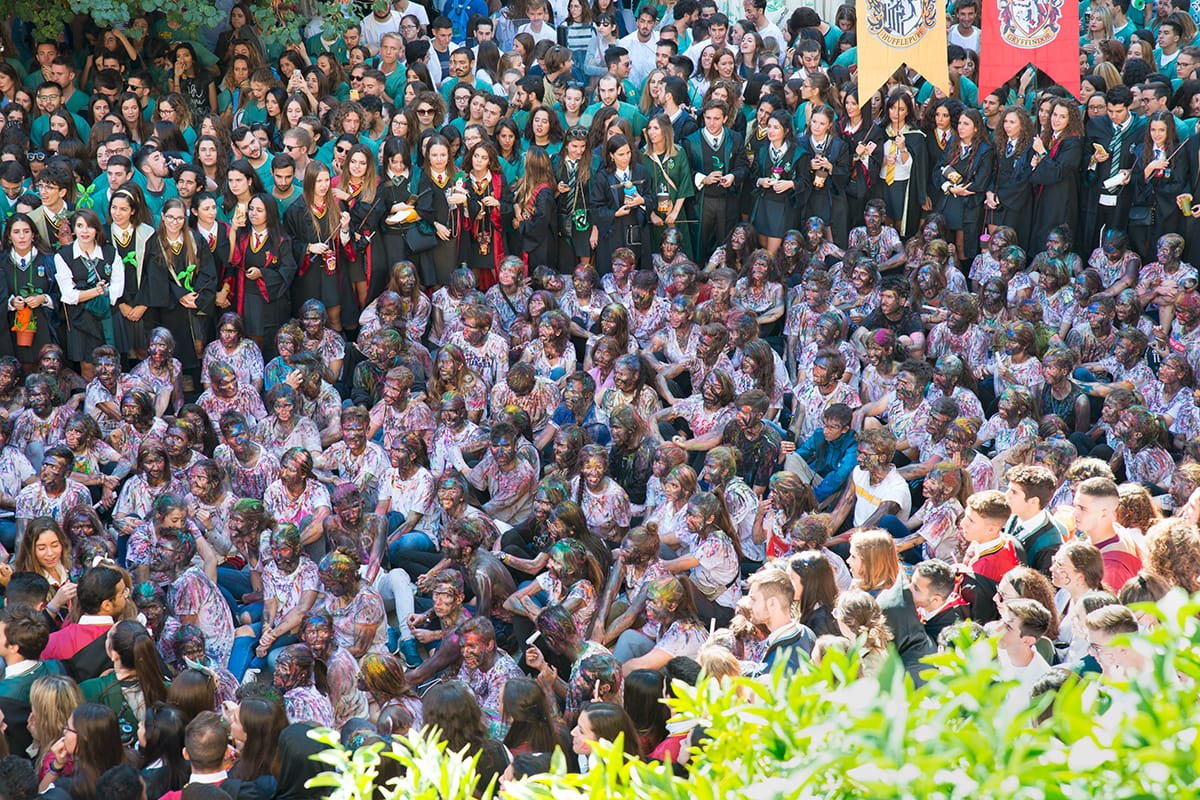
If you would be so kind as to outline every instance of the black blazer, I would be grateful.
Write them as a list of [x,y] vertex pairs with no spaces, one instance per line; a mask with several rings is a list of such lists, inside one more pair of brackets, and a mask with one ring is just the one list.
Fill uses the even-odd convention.
[[637,207],[633,212],[620,218],[616,217],[616,211],[621,208],[624,202],[624,189],[622,183],[616,179],[615,172],[606,167],[593,175],[589,192],[589,208],[592,221],[597,228],[601,237],[607,236],[614,227],[623,226],[645,225],[647,220],[648,206],[655,201],[650,189],[650,178],[648,170],[641,163],[631,164],[631,181],[638,194],[645,198],[646,205]]
[[1110,157],[1103,162],[1097,162],[1095,170],[1088,170],[1090,187],[1096,193],[1102,190],[1102,183],[1119,170],[1128,168],[1132,165],[1133,147],[1144,141],[1145,119],[1135,115],[1129,127],[1122,138],[1119,153],[1112,153],[1112,140],[1115,127],[1107,116],[1088,119],[1085,126],[1086,144],[1088,151],[1085,155],[1089,162],[1094,149],[1093,145],[1099,144],[1109,152]]
[[[185,287],[176,282],[170,273],[174,266],[171,262],[176,260],[183,268],[182,257],[165,257],[156,236],[147,243],[142,279],[137,298],[138,304],[154,308],[178,309],[178,300],[188,293]],[[192,285],[197,294],[197,310],[212,315],[214,308],[218,281],[213,252],[207,242],[190,229],[186,229],[186,235],[193,236],[197,259],[197,268]]]
[[946,149],[932,176],[932,180],[939,185],[945,181],[942,169],[951,165],[961,176],[961,185],[969,185],[974,194],[963,197],[957,197],[947,192],[942,199],[942,207],[949,202],[961,202],[966,210],[973,211],[981,207],[986,197],[986,192],[992,189],[995,167],[995,161],[992,147],[987,141],[982,141],[962,159],[957,145]]
[[999,147],[994,149],[996,158],[994,186],[992,190],[1003,207],[1017,210],[1031,201],[1032,186],[1031,182],[1033,171],[1032,162],[1033,150],[1027,147],[1024,151],[1007,157],[1003,149]]
[[910,590],[902,577],[890,587],[881,591],[876,598],[894,637],[893,642],[908,672],[919,687],[923,682],[919,676],[926,667],[920,663],[920,659],[935,652],[935,648],[918,617]]
[[[1190,191],[1191,183],[1190,169],[1191,163],[1186,154],[1186,148],[1178,151],[1170,160],[1171,165],[1169,175],[1145,177],[1145,165],[1153,160],[1152,150],[1147,153],[1144,144],[1139,144],[1132,150],[1132,164],[1131,185],[1133,189],[1133,206],[1155,208],[1160,220],[1179,214],[1176,199],[1179,195]],[[1171,155],[1175,148],[1167,150],[1167,155]]]
[[811,168],[811,162],[815,152],[810,135],[806,134],[798,140],[800,155],[797,165],[797,175],[798,183],[802,184],[805,197],[814,192],[827,192],[834,195],[842,196],[850,179],[852,151],[849,145],[835,131],[831,131],[826,146],[825,157],[831,162],[833,169],[825,184],[824,189],[818,189],[813,184],[814,174]]

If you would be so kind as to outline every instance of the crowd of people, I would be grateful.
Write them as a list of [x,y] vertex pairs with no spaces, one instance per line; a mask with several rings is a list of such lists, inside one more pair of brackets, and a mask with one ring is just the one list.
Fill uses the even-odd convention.
[[1176,588],[1200,590],[1200,296],[1197,292],[1200,51],[1186,1],[1085,3],[1079,99],[1030,70],[981,98],[977,87],[979,0],[956,0],[948,18],[950,96],[902,69],[882,88],[855,85],[855,7],[768,9],[767,0],[685,0],[627,8],[612,0],[398,1],[363,9],[360,22],[314,19],[284,47],[263,37],[253,7],[237,2],[218,31],[190,31],[158,12],[106,29],[81,16],[58,39],[37,37],[23,19],[0,23],[0,582],[3,586],[0,793],[16,800],[294,800],[314,796],[311,727],[334,727],[351,748],[431,725],[503,780],[546,771],[556,747],[587,771],[594,742],[620,737],[629,757],[685,764],[702,731],[668,717],[673,684],[794,670],[857,642],[867,676],[895,649],[918,684],[927,654],[991,634],[1016,707],[1072,678],[1136,683],[1149,662],[1128,639],[1156,622],[1144,608]]

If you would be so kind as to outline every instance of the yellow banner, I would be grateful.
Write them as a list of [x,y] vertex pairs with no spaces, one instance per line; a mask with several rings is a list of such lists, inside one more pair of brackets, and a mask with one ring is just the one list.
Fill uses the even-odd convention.
[[892,74],[904,64],[948,95],[950,90],[947,55],[946,0],[857,0],[858,29],[857,34],[857,80],[861,98],[865,98],[883,86]]

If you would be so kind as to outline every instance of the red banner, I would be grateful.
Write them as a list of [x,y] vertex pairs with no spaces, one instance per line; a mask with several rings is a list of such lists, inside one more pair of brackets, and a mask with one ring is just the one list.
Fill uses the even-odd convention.
[[987,21],[982,30],[980,47],[979,90],[981,96],[1000,86],[1030,64],[1044,72],[1074,95],[1078,95],[1080,81],[1079,62],[1079,21],[1076,4],[1058,0],[983,0],[982,19]]

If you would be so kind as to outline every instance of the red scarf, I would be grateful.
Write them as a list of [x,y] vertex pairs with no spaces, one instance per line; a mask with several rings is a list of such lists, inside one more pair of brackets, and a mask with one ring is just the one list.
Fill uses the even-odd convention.
[[[246,276],[245,260],[252,236],[252,231],[246,231],[245,236],[239,236],[230,264],[236,268],[236,277],[232,275],[226,278],[226,286],[235,293],[237,311],[238,315],[244,315],[244,308]],[[257,285],[264,302],[270,302],[269,296],[264,279],[260,278],[254,281]],[[271,250],[273,245],[268,234],[268,238],[264,246],[267,250],[266,267],[270,267],[273,261],[277,260]]]
[[[493,269],[498,269],[500,262],[504,256],[502,232],[503,228],[500,207],[496,206],[489,210],[489,217],[492,224],[491,243],[491,252],[493,256]],[[490,193],[483,196],[491,196],[499,200],[501,195],[501,176],[497,173],[490,173]],[[466,221],[472,236],[478,239],[479,233],[475,218],[473,217]]]

